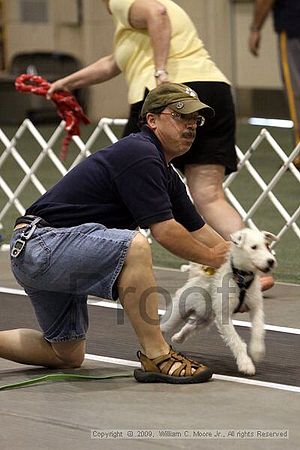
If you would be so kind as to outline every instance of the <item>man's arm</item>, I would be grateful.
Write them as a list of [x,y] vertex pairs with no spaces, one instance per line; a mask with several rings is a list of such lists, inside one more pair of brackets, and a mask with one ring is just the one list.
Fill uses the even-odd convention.
[[154,224],[150,226],[151,232],[155,240],[170,252],[189,261],[207,265],[217,268],[225,261],[225,257],[229,249],[229,244],[225,241],[207,225],[204,225],[201,229],[191,233],[187,231],[184,227],[173,219],[172,219]]
[[82,69],[71,74],[52,83],[47,93],[47,99],[50,99],[52,94],[56,91],[61,90],[72,90],[81,88],[106,81],[111,79],[116,76],[121,72],[119,68],[116,63],[115,58],[113,54],[106,56],[101,58],[94,63]]
[[168,81],[168,75],[165,71],[167,71],[167,61],[169,53],[171,34],[171,27],[170,22],[166,8],[158,0],[136,0],[131,7],[129,13],[129,21],[132,27],[138,29],[147,29],[150,39],[151,46],[152,46],[155,70],[162,70],[160,75],[157,79],[158,84],[164,82]]
[[250,29],[250,34],[248,43],[250,52],[255,56],[258,56],[259,52],[259,48],[261,39],[261,30],[266,19],[273,6],[275,0],[255,0],[253,12],[253,16],[252,23]]
[[222,243],[226,242],[223,237],[222,237],[212,228],[207,224],[206,224],[201,228],[193,232],[191,232],[192,236],[200,242],[201,242],[209,247],[213,247],[221,243]]

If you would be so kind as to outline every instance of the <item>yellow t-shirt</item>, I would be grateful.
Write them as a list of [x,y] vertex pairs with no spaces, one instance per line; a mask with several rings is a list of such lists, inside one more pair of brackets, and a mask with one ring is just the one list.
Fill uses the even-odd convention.
[[[128,20],[130,7],[136,0],[110,0],[109,5],[116,28],[114,39],[114,53],[117,64],[124,75],[129,87],[128,100],[130,104],[143,100],[145,87],[151,90],[156,86],[154,75],[154,65],[153,54],[147,30],[132,28]],[[172,32],[167,67],[170,81],[180,83],[196,81],[215,81],[229,83],[227,79],[211,59],[202,41],[198,36],[195,26],[185,11],[171,0],[159,0],[166,8],[170,19]]]

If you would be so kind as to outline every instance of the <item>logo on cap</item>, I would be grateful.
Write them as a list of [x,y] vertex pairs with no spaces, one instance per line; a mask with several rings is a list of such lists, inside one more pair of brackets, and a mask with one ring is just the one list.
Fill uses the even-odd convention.
[[185,89],[186,94],[190,95],[192,97],[197,97],[197,96],[196,92],[191,89],[192,88],[186,87],[186,91]]
[[177,104],[175,105],[177,109],[182,109],[184,107],[184,103],[182,102],[177,102],[179,103],[175,103]]

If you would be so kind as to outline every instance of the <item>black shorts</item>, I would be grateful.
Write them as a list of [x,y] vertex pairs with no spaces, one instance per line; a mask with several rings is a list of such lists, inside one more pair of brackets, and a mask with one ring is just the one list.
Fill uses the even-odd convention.
[[[184,83],[196,91],[201,101],[209,105],[215,110],[215,117],[207,120],[204,126],[197,128],[196,138],[192,146],[188,152],[181,156],[172,160],[172,164],[183,172],[186,164],[216,164],[224,166],[226,175],[237,170],[237,158],[235,148],[235,128],[236,124],[235,117],[235,109],[231,92],[231,88],[228,84],[221,82],[204,82],[186,82]],[[138,123],[143,101],[131,105],[130,116],[127,124],[124,130],[123,136],[139,131]]]

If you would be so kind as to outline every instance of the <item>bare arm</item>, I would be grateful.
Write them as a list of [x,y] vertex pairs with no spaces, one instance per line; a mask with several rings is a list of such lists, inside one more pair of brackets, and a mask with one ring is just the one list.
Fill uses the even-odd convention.
[[[165,7],[158,0],[136,0],[130,9],[129,16],[129,21],[132,26],[137,29],[147,29],[153,51],[154,65],[156,69],[163,70],[167,70],[167,61],[169,53],[171,34],[171,27],[169,18]],[[157,80],[159,83],[168,81],[168,74],[163,72]]]
[[193,233],[189,233],[184,227],[173,219],[154,224],[150,227],[152,235],[158,243],[175,255],[190,261],[211,266],[217,268],[225,261],[225,257],[229,248],[229,244],[218,235],[212,231],[208,225],[204,225],[201,229]]
[[222,237],[213,229],[207,224],[206,223],[203,227],[196,231],[191,233],[194,238],[210,247],[213,247],[221,243],[222,243],[226,242],[223,237]]
[[113,54],[101,58],[94,63],[82,69],[56,81],[52,83],[49,89],[47,95],[48,100],[54,92],[58,90],[72,90],[103,82],[111,79],[119,74],[120,70],[116,63],[114,55]]
[[249,42],[248,43],[250,52],[255,56],[258,56],[259,52],[259,48],[261,39],[261,30],[266,19],[274,4],[274,0],[255,0],[254,8],[253,13],[253,18],[250,30]]

